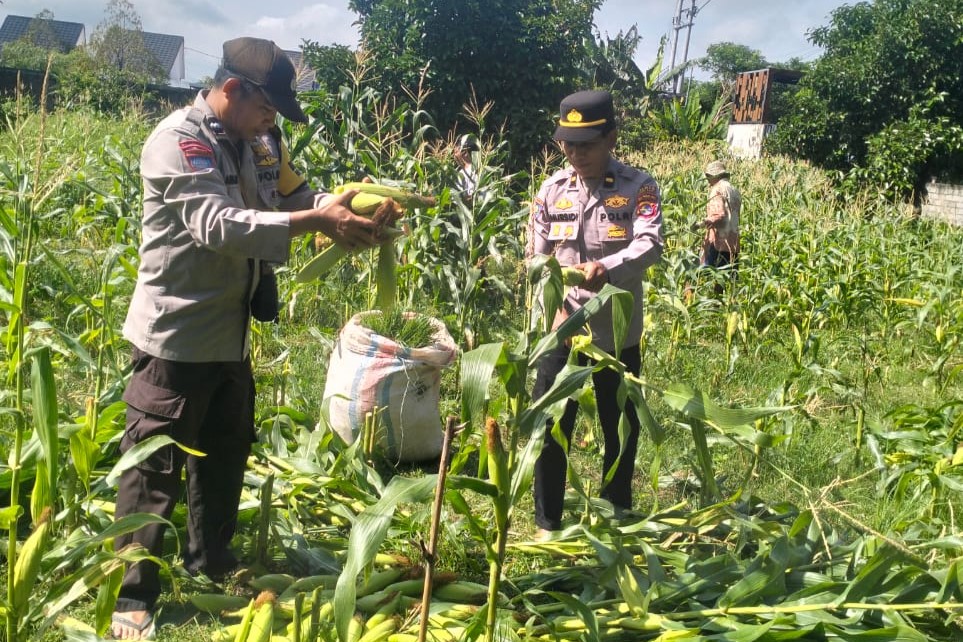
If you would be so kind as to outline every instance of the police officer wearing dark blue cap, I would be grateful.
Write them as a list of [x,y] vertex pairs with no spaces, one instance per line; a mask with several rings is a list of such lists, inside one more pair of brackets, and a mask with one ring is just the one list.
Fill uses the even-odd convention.
[[[562,99],[555,136],[569,164],[543,183],[532,206],[527,255],[554,255],[562,266],[576,267],[586,275],[583,285],[569,289],[562,308],[555,319],[555,328],[573,311],[586,304],[607,282],[632,294],[635,302],[624,345],[616,345],[613,329],[611,305],[607,305],[588,322],[594,344],[621,360],[629,371],[638,375],[641,365],[640,341],[643,327],[643,281],[647,268],[660,260],[663,244],[660,190],[653,176],[624,164],[613,157],[617,133],[612,95],[605,91],[580,91]],[[604,433],[603,480],[611,474],[610,481],[602,486],[601,495],[618,509],[632,508],[631,486],[639,434],[639,422],[631,401],[620,407],[617,393],[622,381],[619,373],[607,368],[592,374],[600,424]],[[568,455],[547,430],[543,450],[536,464],[534,485],[537,538],[542,540],[561,528]],[[532,396],[537,399],[550,389],[569,357],[570,347],[562,345],[540,359]],[[570,445],[579,404],[570,400],[558,423]],[[619,436],[619,424],[623,411],[631,429],[623,444]]]
[[[249,353],[252,319],[269,320],[277,316],[277,299],[268,265],[286,262],[294,237],[319,231],[347,249],[372,246],[380,240],[370,219],[356,215],[346,206],[355,193],[332,195],[314,190],[295,170],[276,124],[277,114],[299,123],[308,120],[297,101],[295,68],[284,52],[271,40],[243,37],[223,43],[223,60],[210,90],[200,91],[192,106],[173,112],[159,123],[144,144],[139,167],[144,187],[139,273],[124,326],[124,336],[132,345],[132,373],[123,398],[127,404],[126,429],[119,446],[123,453],[158,434],[210,456],[194,456],[169,443],[124,472],[119,480],[115,518],[149,512],[168,520],[186,488],[188,514],[183,566],[188,572],[216,577],[230,573],[239,562],[230,545],[235,531],[245,468],[255,434],[254,381]],[[112,639],[149,640],[155,635],[154,607],[162,589],[156,562],[144,559],[127,567],[111,622]],[[163,555],[164,527],[162,521],[116,537],[116,549],[138,543],[154,557]]]

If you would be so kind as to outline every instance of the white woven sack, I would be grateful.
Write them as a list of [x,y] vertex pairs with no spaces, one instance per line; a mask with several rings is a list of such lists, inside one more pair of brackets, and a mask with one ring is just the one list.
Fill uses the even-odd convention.
[[349,444],[353,443],[363,427],[366,414],[379,408],[379,440],[389,458],[402,462],[422,461],[440,456],[443,434],[439,408],[441,371],[453,363],[457,352],[457,347],[444,325],[436,319],[429,319],[434,330],[431,344],[423,347],[410,348],[379,335],[360,324],[359,320],[373,312],[363,312],[352,317],[340,332],[329,363],[323,398],[328,404],[330,426]]

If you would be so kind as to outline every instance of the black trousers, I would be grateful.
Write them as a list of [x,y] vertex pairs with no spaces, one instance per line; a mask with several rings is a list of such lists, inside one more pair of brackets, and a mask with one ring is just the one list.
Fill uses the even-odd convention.
[[[184,552],[185,567],[190,571],[216,574],[230,570],[237,562],[229,547],[236,528],[239,501],[247,459],[254,439],[254,383],[250,362],[184,363],[155,358],[134,347],[132,376],[123,398],[128,404],[126,429],[120,444],[121,453],[153,435],[168,435],[180,443],[205,453],[204,457],[189,455],[173,444],[162,447],[138,465],[123,472],[119,482],[115,519],[139,512],[156,514],[169,519],[182,493],[182,473],[186,467],[186,489],[188,511],[187,540]],[[118,597],[116,611],[152,610],[161,592],[157,564],[145,560],[128,566]],[[136,542],[158,557],[163,554],[164,525],[150,525],[115,539],[115,551]]]
[[[537,526],[550,530],[560,530],[567,473],[567,453],[547,430],[545,437],[543,449],[536,463],[534,476],[535,520]],[[603,476],[611,469],[619,455],[620,445],[618,426],[623,409],[618,407],[617,392],[620,382],[620,375],[609,367],[592,374],[599,418],[604,437]],[[632,505],[631,483],[634,473],[640,426],[634,404],[627,400],[624,409],[631,429],[623,452],[611,481],[602,488],[600,495],[617,507],[629,509]],[[568,359],[570,350],[567,346],[560,346],[542,357],[538,365],[532,398],[538,398],[550,389]],[[560,427],[570,445],[578,408],[577,402],[569,400],[560,422]],[[640,347],[636,345],[622,350],[619,356],[630,372],[638,376],[641,366]],[[587,360],[580,356],[580,364],[585,365]]]

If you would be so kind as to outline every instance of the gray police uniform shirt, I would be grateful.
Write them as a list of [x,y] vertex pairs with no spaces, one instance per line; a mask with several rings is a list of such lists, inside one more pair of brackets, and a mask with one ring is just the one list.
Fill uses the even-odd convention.
[[290,165],[286,150],[276,135],[267,134],[236,144],[229,139],[200,92],[192,107],[173,112],[153,130],[144,145],[140,161],[144,193],[142,231],[138,277],[123,330],[124,337],[147,354],[174,361],[189,362],[240,361],[249,355],[250,300],[259,280],[261,260],[277,264],[288,260],[290,211],[315,207],[325,195],[311,190]]
[[[563,267],[596,260],[606,267],[610,284],[632,293],[634,299],[633,313],[624,346],[631,346],[640,342],[643,326],[643,281],[646,269],[660,259],[663,247],[661,200],[658,184],[651,175],[626,165],[612,158],[600,184],[594,191],[586,188],[571,167],[558,171],[543,183],[532,206],[527,255],[531,257],[537,254],[554,255]],[[589,321],[594,343],[610,353],[614,350],[611,305],[607,305]],[[571,309],[580,307],[597,293],[574,286],[568,293],[566,303]]]

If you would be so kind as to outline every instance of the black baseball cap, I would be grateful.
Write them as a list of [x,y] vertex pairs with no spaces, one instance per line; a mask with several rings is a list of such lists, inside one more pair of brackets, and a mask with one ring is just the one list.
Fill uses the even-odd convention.
[[553,138],[558,141],[580,142],[593,140],[607,134],[615,128],[615,119],[612,95],[609,91],[588,90],[574,93],[566,97],[561,101],[559,122]]
[[290,59],[273,41],[250,37],[242,37],[226,41],[223,45],[223,66],[225,70],[252,83],[262,89],[273,107],[288,120],[304,123],[308,120],[301,108],[296,96],[297,78],[294,66]]

